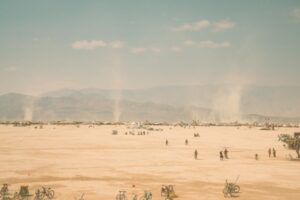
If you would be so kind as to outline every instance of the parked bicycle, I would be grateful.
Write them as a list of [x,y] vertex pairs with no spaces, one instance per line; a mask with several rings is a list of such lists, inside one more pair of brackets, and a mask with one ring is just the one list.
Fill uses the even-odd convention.
[[152,193],[149,191],[144,191],[144,193],[142,197],[141,196],[139,200],[152,200]]
[[33,195],[29,193],[29,189],[28,186],[20,186],[20,188],[19,192],[15,192],[15,193],[12,199],[15,200],[29,200],[29,196],[30,197]]
[[174,187],[173,185],[163,185],[161,189],[161,196],[166,198],[164,199],[167,200],[174,200],[172,199],[179,197],[175,194]]
[[117,200],[127,200],[126,193],[126,191],[119,191],[119,194],[117,194],[116,199]]
[[53,199],[55,194],[54,190],[53,190],[50,188],[43,187],[40,189],[36,190],[35,195],[35,196],[34,200],[43,200],[45,198],[49,199]]
[[235,183],[231,183],[226,180],[225,183],[225,185],[223,191],[224,197],[232,197],[236,196],[233,194],[239,193],[240,189],[240,187]]
[[8,184],[3,184],[2,188],[0,190],[0,199],[3,200],[9,200],[10,198],[9,197],[9,193]]

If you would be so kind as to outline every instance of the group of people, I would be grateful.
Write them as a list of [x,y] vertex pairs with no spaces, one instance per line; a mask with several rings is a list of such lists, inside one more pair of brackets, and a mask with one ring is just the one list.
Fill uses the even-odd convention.
[[269,159],[273,154],[274,159],[276,156],[276,152],[275,148],[271,148],[273,149],[269,148],[268,151]]
[[[269,148],[268,151],[268,155],[270,159],[273,155],[274,159],[276,156],[276,152],[275,148]],[[255,157],[255,159],[258,160],[259,158],[259,156],[256,152]]]
[[228,151],[226,147],[224,151],[225,152],[221,151],[219,152],[220,158],[220,160],[223,160],[225,158],[226,159],[230,158],[228,156]]
[[[219,154],[220,160],[229,159],[228,154],[228,149],[226,148],[225,147],[224,151],[220,151]],[[275,159],[276,155],[276,151],[275,148],[269,148],[268,151],[269,158],[273,156]],[[198,158],[198,153],[197,148],[194,152],[194,159],[197,160]],[[259,158],[258,154],[256,152],[255,157],[255,159],[258,160]],[[167,147],[169,143],[167,139],[165,142],[165,143]],[[185,141],[185,145],[189,145],[187,144],[189,143],[187,139]]]
[[[220,151],[220,160],[223,160],[225,157],[225,159],[229,159],[228,154],[228,150],[226,147],[224,151]],[[197,160],[198,158],[198,153],[197,148],[194,152],[194,159]],[[188,145],[189,142],[188,139],[185,139],[185,145]],[[166,138],[165,143],[165,145],[168,146],[169,142]]]
[[[220,157],[220,160],[223,160],[225,157],[225,159],[229,159],[228,155],[228,151],[229,152],[227,148],[226,147],[224,151],[220,151],[219,153]],[[198,153],[197,148],[194,152],[194,157],[196,161],[198,158]]]
[[[169,142],[167,139],[165,142],[166,147],[167,145],[168,147]],[[185,140],[185,145],[188,145],[189,141],[188,143],[188,139]]]

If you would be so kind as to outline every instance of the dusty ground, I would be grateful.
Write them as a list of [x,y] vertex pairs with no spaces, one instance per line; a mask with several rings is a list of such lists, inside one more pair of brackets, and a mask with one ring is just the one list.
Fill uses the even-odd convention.
[[[152,191],[154,200],[164,199],[160,194],[161,184],[174,184],[179,200],[207,200],[224,199],[222,192],[225,179],[233,181],[239,176],[238,183],[242,189],[237,199],[258,200],[276,199],[281,200],[287,199],[292,200],[300,199],[300,162],[287,160],[286,155],[290,153],[295,156],[295,152],[284,149],[281,143],[277,141],[277,133],[292,133],[300,130],[283,128],[275,131],[262,131],[255,128],[250,129],[246,127],[209,127],[185,128],[177,127],[170,129],[170,127],[161,127],[165,130],[161,132],[151,132],[145,136],[123,135],[127,130],[125,126],[99,126],[94,128],[69,126],[46,126],[42,129],[36,129],[29,127],[0,126],[0,183],[9,183],[11,191],[16,191],[22,185],[28,185],[32,194],[40,185],[48,185],[56,190],[56,199],[78,199],[81,193],[85,193],[85,200],[114,200],[118,190],[126,190],[130,198],[132,193],[140,194],[145,190]],[[228,146],[230,159],[225,161],[219,161],[219,152]],[[268,147],[276,147],[278,158],[268,158],[267,151]],[[199,153],[199,160],[194,160],[193,153],[196,148]],[[115,136],[111,134],[113,129],[119,130],[120,134]],[[199,138],[192,137],[195,132],[201,133]],[[254,157],[255,152],[259,154],[260,159],[256,161]],[[189,141],[189,146],[183,145],[186,137]],[[169,146],[165,146],[165,139],[169,139]]]

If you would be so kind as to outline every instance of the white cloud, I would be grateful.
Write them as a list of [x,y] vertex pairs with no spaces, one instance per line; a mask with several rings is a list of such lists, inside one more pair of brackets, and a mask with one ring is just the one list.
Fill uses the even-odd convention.
[[215,32],[219,32],[229,29],[233,28],[235,25],[235,23],[231,21],[227,20],[222,20],[218,22],[216,22],[213,24],[213,28],[212,31]]
[[200,31],[200,30],[208,28],[210,26],[210,22],[207,20],[202,20],[192,23],[187,23],[180,26],[174,28],[174,29],[172,30],[181,32],[186,31]]
[[100,40],[89,40],[91,41],[85,40],[79,40],[81,41],[76,41],[71,44],[72,48],[76,49],[80,49],[93,50],[97,48],[104,47],[108,46],[106,45],[108,44],[104,41]]
[[15,66],[10,66],[6,68],[3,70],[12,72],[14,71],[17,71],[17,67]]
[[300,8],[296,8],[292,11],[292,15],[296,20],[298,22],[300,22]]
[[232,45],[228,42],[222,42],[220,43],[209,40],[205,40],[200,42],[200,47],[203,48],[217,49],[222,48],[227,48],[231,46]]
[[109,43],[109,46],[114,49],[119,49],[124,47],[124,43],[121,41],[113,41]]
[[195,45],[195,42],[191,40],[186,40],[186,42],[185,40],[183,44],[187,46],[191,46]]
[[222,20],[217,22],[211,23],[210,21],[206,20],[202,20],[192,23],[187,23],[174,28],[173,30],[178,32],[191,31],[198,31],[212,27],[212,31],[215,32],[219,32],[233,28],[235,25],[235,23],[231,21],[227,20]]
[[172,46],[171,51],[176,52],[181,52],[183,50],[179,47],[175,47],[177,46],[173,47]]
[[143,53],[147,51],[147,49],[143,47],[135,47],[137,48],[133,48],[132,47],[131,52],[135,54],[139,54]]

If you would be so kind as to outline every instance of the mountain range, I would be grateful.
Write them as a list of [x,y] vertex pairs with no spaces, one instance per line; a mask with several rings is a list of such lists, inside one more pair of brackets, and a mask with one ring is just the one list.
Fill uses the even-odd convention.
[[92,88],[88,88],[76,90],[70,89],[65,89],[46,93],[39,96],[35,96],[13,93],[4,94],[0,96],[0,121],[25,120],[47,121],[60,120],[68,120],[89,121],[93,120],[102,121],[165,121],[169,122],[199,120],[207,122],[234,121],[257,121],[262,122],[267,120],[271,120],[275,122],[285,122],[300,123],[300,87],[296,86],[254,86],[226,85],[204,85],[196,86],[170,86],[141,89],[113,90],[105,90]]

